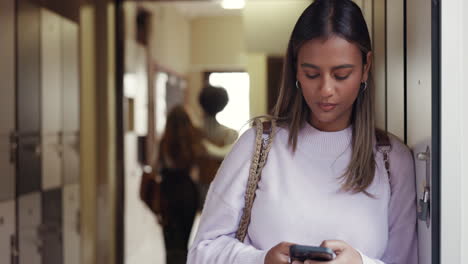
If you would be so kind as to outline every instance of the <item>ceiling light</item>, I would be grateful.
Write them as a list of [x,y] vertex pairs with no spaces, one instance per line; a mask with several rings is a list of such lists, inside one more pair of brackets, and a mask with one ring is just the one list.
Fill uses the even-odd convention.
[[245,4],[245,0],[223,0],[221,4],[224,9],[240,9],[244,8]]

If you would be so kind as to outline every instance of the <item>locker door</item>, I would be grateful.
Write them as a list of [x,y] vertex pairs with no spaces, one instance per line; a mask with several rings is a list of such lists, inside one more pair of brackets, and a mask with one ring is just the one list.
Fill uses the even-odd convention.
[[64,132],[63,139],[63,147],[64,177],[64,184],[74,184],[79,183],[80,167],[79,169],[80,163],[79,154],[79,133],[72,134],[72,133],[65,134]]
[[80,189],[78,184],[64,186],[63,191],[63,261],[64,264],[80,264],[80,196]]
[[18,214],[19,220],[18,218],[19,254],[20,252],[19,260],[19,264],[41,264],[41,254],[43,243],[39,235],[39,229],[41,222],[41,196],[39,192],[35,192],[27,195],[20,196],[18,200]]
[[53,264],[62,264],[63,255],[62,248],[62,189],[54,189],[43,192],[42,203],[42,223],[40,227],[39,232],[43,244],[41,252],[42,254],[42,263]]
[[12,259],[13,255],[12,254],[12,248],[15,246],[11,244],[14,243],[14,236],[16,231],[16,227],[15,201],[11,199],[11,201],[0,202],[0,263],[5,264],[13,264]]
[[[15,20],[15,11],[14,0],[5,0],[0,2],[0,78],[1,82],[0,111],[0,195],[0,201],[9,200],[14,198],[15,183],[14,174],[15,174],[14,165],[11,161],[14,155],[11,151],[14,146],[10,144],[10,137],[15,130],[15,60],[14,56],[15,52],[15,44],[14,40],[15,36],[14,28]],[[13,142],[11,144],[17,144]]]
[[41,171],[40,122],[40,54],[40,16],[39,7],[31,1],[21,0],[17,2],[17,110],[18,132],[19,136],[17,184],[18,190],[18,194],[24,194],[40,190],[41,184]]
[[79,70],[78,51],[79,36],[78,25],[73,21],[66,19],[62,19],[62,44],[63,54],[62,58],[63,72],[63,147],[63,152],[64,180],[65,184],[73,184],[79,182],[79,106],[80,101],[79,84]]
[[17,96],[18,100],[18,127],[20,132],[34,132],[36,133],[40,131],[40,50],[40,14],[38,5],[29,0],[19,0],[17,7],[18,12],[17,29],[17,46],[18,92]]
[[78,47],[79,39],[79,31],[78,24],[70,20],[63,18],[61,22],[62,26],[62,51],[63,55],[62,59],[63,71],[63,130],[66,132],[74,132],[79,130],[79,104],[80,100],[79,87],[79,51]]
[[60,186],[62,182],[62,169],[61,154],[62,150],[60,134],[62,126],[62,79],[61,20],[60,16],[46,9],[41,9],[41,95],[41,106],[42,112],[41,119],[42,143],[42,188],[45,190],[56,188]]
[[[407,141],[414,154],[418,203],[419,209],[424,213],[427,209],[427,218],[421,214],[418,220],[419,264],[439,263],[438,257],[433,257],[439,253],[438,241],[431,230],[436,230],[438,223],[432,223],[439,217],[433,214],[435,206],[432,202],[439,200],[433,196],[439,186],[432,186],[433,179],[432,170],[433,166],[439,163],[433,150],[439,149],[437,140],[438,135],[433,133],[434,129],[440,126],[440,120],[434,116],[438,111],[438,105],[433,103],[433,92],[439,87],[433,80],[438,77],[438,72],[433,72],[433,66],[438,64],[432,55],[435,49],[438,49],[438,37],[432,39],[432,21],[437,18],[431,16],[433,5],[436,1],[413,0],[407,2],[407,100]],[[429,203],[422,202],[425,196]]]
[[17,185],[18,195],[26,194],[40,190],[41,182],[41,150],[40,137],[37,135],[26,135],[22,134],[18,139],[18,180]]

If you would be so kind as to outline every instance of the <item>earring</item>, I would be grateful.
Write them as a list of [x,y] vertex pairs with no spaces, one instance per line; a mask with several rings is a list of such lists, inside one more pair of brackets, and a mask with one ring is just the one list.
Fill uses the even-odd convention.
[[300,89],[300,84],[298,80],[296,80],[296,88],[300,90],[301,88]]
[[361,84],[361,92],[363,92],[367,89],[368,85],[367,81],[363,82]]

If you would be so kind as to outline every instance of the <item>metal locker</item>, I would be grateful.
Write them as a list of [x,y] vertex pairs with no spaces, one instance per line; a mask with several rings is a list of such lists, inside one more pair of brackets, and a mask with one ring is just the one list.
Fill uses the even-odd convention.
[[42,135],[54,135],[62,130],[62,72],[61,28],[60,24],[61,20],[60,16],[46,9],[41,9],[41,101],[41,127]]
[[74,184],[72,185],[65,185],[63,189],[63,264],[80,264],[80,189],[79,184]]
[[79,129],[79,105],[80,101],[79,84],[79,29],[78,24],[68,19],[62,18],[62,47],[63,91],[63,130],[65,134],[76,133]]
[[16,1],[17,5],[17,39],[17,50],[16,54],[17,62],[17,108],[18,147],[17,172],[17,183],[18,195],[25,194],[30,192],[39,191],[41,186],[41,163],[40,159],[41,155],[40,140],[40,87],[41,83],[40,60],[40,8],[36,2],[23,0],[21,1]]
[[49,264],[63,264],[62,229],[62,188],[44,191],[42,197],[42,222],[39,229],[39,233],[42,241],[43,241],[43,246],[41,251],[42,255],[42,262]]
[[18,232],[19,264],[41,264],[41,252],[44,244],[39,235],[39,229],[41,222],[41,196],[39,192],[35,192],[27,195],[20,196],[18,199]]
[[64,184],[72,184],[79,183],[80,168],[79,137],[79,133],[74,134],[70,133],[63,135],[63,166]]
[[22,135],[18,137],[18,157],[17,161],[18,165],[17,178],[17,187],[18,195],[21,195],[41,190],[41,146],[40,137],[37,135]]
[[15,127],[15,56],[15,35],[14,28],[15,24],[14,9],[14,0],[5,0],[0,2],[0,32],[2,32],[0,35],[0,75],[2,95],[0,97],[0,135],[9,134]]
[[[15,172],[13,163],[15,156],[15,148],[16,144],[14,134],[12,134],[15,130],[15,52],[15,5],[13,0],[0,1],[0,35],[0,78],[1,82],[0,111],[0,201],[15,199],[14,198],[15,181],[14,176]],[[15,140],[10,143],[10,139]]]
[[10,143],[10,136],[0,134],[0,201],[10,200],[15,198],[15,172],[13,160],[15,154],[11,144],[17,144],[15,143]]
[[0,205],[0,263],[5,264],[13,264],[12,258],[15,258],[17,253],[15,244],[16,242],[15,231],[16,233],[16,222],[15,203],[14,199],[9,201],[1,202]]
[[22,133],[35,133],[40,131],[40,49],[40,10],[38,5],[32,1],[17,1],[17,89],[17,104],[18,130]]
[[432,124],[432,71],[431,67],[432,61],[431,48],[431,1],[426,1],[419,0],[415,1],[407,1],[407,82],[407,141],[414,154],[416,179],[418,211],[422,212],[422,209],[429,209],[426,213],[426,217],[418,217],[419,264],[431,263],[437,259],[432,260],[432,255],[434,248],[432,243],[431,218],[430,208],[423,208],[421,201],[427,199],[429,204],[431,193],[425,194],[427,188],[431,189],[431,157],[432,126],[437,124]]
[[42,136],[42,144],[41,142],[42,150],[42,190],[47,190],[57,188],[62,185],[62,150],[61,137],[57,134],[53,135]]

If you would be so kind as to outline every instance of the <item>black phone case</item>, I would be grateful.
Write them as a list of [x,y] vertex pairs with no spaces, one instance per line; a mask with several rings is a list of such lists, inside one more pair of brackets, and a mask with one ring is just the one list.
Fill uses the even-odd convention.
[[329,261],[334,259],[335,258],[335,254],[331,249],[322,247],[306,246],[298,245],[294,245],[290,247],[290,257],[291,261],[297,260],[303,262],[306,260]]

